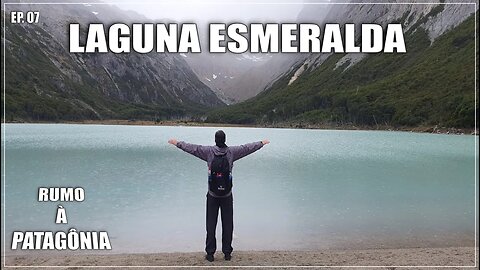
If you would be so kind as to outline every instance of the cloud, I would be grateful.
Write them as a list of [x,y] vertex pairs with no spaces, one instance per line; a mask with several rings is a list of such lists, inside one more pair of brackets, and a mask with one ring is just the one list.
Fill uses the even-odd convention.
[[187,22],[203,23],[212,22],[240,22],[244,23],[259,22],[292,22],[296,20],[298,14],[303,6],[303,0],[275,1],[269,1],[261,0],[256,2],[254,1],[240,2],[236,0],[211,1],[191,0],[182,0],[163,2],[141,1],[119,0],[114,4],[122,9],[135,11],[153,20]]

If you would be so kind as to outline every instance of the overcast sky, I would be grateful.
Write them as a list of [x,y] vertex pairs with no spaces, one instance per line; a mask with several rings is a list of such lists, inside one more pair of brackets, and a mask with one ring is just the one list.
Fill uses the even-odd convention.
[[162,1],[142,0],[138,1],[126,0],[115,0],[117,6],[123,9],[135,11],[151,19],[156,20],[164,19],[185,22],[194,22],[198,23],[203,22],[243,22],[247,23],[252,22],[294,22],[303,6],[304,0],[263,0],[244,2],[237,0],[170,0]]

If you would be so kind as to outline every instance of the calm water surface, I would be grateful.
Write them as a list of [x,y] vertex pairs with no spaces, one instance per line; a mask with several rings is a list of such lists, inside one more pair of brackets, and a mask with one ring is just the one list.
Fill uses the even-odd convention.
[[[351,247],[356,248],[473,245],[475,217],[475,143],[479,137],[471,136],[439,135],[398,132],[225,128],[227,144],[234,145],[268,138],[272,142],[259,151],[234,163],[234,248],[238,250],[307,249]],[[2,174],[2,184],[5,188],[5,229],[8,246],[13,230],[66,230],[73,227],[79,230],[108,231],[114,252],[202,251],[204,247],[205,225],[205,197],[207,186],[207,172],[206,163],[167,144],[167,140],[172,137],[198,144],[212,144],[216,128],[200,127],[170,127],[43,124],[7,124],[5,141],[2,146],[6,153],[5,170]],[[61,203],[67,209],[68,225],[54,224],[57,202],[37,202],[38,187],[84,187],[86,194],[85,201]]]

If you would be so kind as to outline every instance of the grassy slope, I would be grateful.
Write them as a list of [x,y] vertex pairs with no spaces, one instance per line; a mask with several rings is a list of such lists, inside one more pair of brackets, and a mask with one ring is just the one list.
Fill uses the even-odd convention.
[[340,54],[332,55],[317,70],[306,72],[288,87],[289,78],[294,74],[289,74],[278,81],[269,89],[254,98],[239,104],[211,112],[206,121],[245,124],[269,124],[281,122],[288,122],[318,124],[328,123],[345,124],[405,126],[436,125],[470,128],[474,126],[474,113],[476,105],[474,99],[475,84],[474,79],[475,64],[474,17],[472,16],[453,30],[440,37],[431,45],[425,31],[420,28],[406,33],[407,54],[380,54],[370,55],[344,72],[344,66],[334,70],[335,65],[344,55]]

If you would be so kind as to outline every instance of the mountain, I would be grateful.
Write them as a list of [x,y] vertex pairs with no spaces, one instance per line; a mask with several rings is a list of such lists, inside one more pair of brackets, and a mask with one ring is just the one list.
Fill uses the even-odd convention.
[[81,40],[85,40],[87,23],[103,23],[107,26],[111,23],[120,21],[124,23],[139,22],[149,22],[146,18],[132,12],[126,12],[108,4],[60,4],[56,5],[7,5],[7,23],[10,19],[9,10],[36,10],[40,12],[39,24],[9,24],[3,25],[2,42],[6,44],[5,63],[6,78],[5,87],[5,117],[6,121],[23,120],[43,120],[48,121],[90,119],[162,119],[194,117],[214,107],[225,105],[210,88],[200,81],[182,57],[177,54],[155,53],[142,54],[134,53],[123,54],[105,53],[86,54],[72,53],[68,52],[68,22],[75,22],[81,25]]
[[253,66],[243,73],[238,75],[236,80],[230,85],[229,89],[236,101],[243,101],[253,97],[265,90],[282,75],[292,69],[295,63],[302,58],[302,55],[292,54],[269,54],[269,60],[263,61],[258,65]]
[[[243,75],[253,68],[262,64],[270,59],[273,55],[250,54],[246,53],[242,54],[224,53],[210,53],[207,51],[199,54],[197,53],[181,54],[192,69],[201,81],[212,89],[225,103],[230,104],[245,100],[254,96],[261,91],[250,93],[237,85],[244,85],[246,80],[243,79]],[[207,44],[207,40],[201,44]]]
[[[406,54],[312,54],[305,56],[299,55],[292,65],[284,68],[284,73],[267,89],[255,97],[244,102],[210,112],[206,121],[249,124],[270,124],[289,123],[300,126],[326,124],[342,125],[391,126],[411,126],[434,125],[472,128],[475,124],[475,108],[479,106],[475,102],[475,5],[430,4],[426,5],[383,5],[355,4],[332,6],[326,17],[322,17],[321,22],[357,23],[367,22],[384,25],[395,22],[403,24],[407,49]],[[307,6],[309,16],[315,13],[315,6]]]
[[[197,53],[181,54],[192,69],[201,81],[208,86],[227,104],[234,104],[253,97],[264,90],[272,82],[285,72],[284,68],[290,66],[298,60],[298,55],[292,54],[268,53],[247,53],[237,54],[228,52],[226,53],[209,53],[205,47],[201,53]],[[202,23],[198,23],[201,44],[209,45],[209,38],[207,34],[210,30]]]

